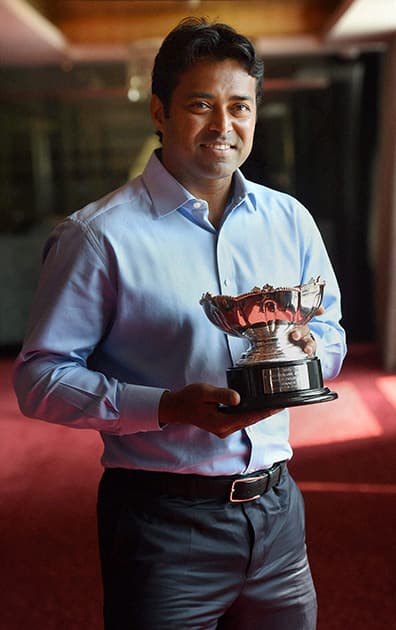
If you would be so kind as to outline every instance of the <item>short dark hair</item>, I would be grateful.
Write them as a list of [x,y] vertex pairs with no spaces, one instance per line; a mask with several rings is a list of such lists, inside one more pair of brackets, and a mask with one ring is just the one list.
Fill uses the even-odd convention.
[[226,24],[218,23],[210,23],[204,18],[189,17],[181,21],[165,38],[155,58],[152,74],[152,93],[158,96],[163,105],[165,114],[169,115],[171,96],[178,83],[181,74],[200,59],[211,59],[222,61],[229,59],[236,59],[251,77],[257,78],[256,97],[259,104],[262,94],[263,61],[259,58],[251,41]]

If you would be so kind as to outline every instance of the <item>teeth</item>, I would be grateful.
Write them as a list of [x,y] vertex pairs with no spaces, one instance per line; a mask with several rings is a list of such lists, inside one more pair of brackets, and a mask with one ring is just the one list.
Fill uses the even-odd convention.
[[224,151],[230,149],[231,147],[231,145],[227,144],[206,144],[205,146],[212,149]]

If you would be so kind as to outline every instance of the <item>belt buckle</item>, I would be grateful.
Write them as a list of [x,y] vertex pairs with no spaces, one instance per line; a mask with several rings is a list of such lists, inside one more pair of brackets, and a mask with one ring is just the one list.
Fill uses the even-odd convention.
[[236,490],[236,485],[240,483],[252,483],[260,480],[264,478],[264,475],[260,475],[260,476],[237,479],[232,482],[229,499],[230,503],[236,503],[249,502],[257,499],[262,495],[258,494],[250,498],[238,499],[234,498],[233,496]]

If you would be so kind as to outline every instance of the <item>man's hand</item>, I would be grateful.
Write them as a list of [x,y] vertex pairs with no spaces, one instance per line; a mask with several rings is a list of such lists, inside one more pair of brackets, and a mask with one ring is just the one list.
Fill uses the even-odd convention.
[[245,411],[233,414],[225,414],[220,411],[219,405],[238,405],[240,401],[240,396],[235,390],[217,387],[204,383],[195,383],[175,392],[165,392],[160,400],[159,413],[159,424],[190,424],[212,433],[221,438],[225,438],[234,432],[242,429],[278,412],[280,410],[252,411]]
[[[300,346],[305,353],[309,356],[314,356],[316,351],[316,343],[310,332],[310,329],[308,325],[299,325],[294,328],[290,334],[291,341],[295,343]],[[316,311],[315,315],[320,315],[324,313],[324,309],[321,305]]]

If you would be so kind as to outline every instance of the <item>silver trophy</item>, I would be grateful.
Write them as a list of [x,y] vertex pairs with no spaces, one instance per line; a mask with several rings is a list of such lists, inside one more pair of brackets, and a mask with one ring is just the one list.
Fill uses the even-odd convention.
[[275,288],[269,285],[235,297],[221,295],[213,296],[209,293],[203,295],[200,302],[209,320],[227,334],[247,339],[250,345],[241,356],[235,366],[227,370],[227,381],[229,387],[238,391],[241,397],[241,404],[235,407],[224,407],[224,411],[232,413],[247,409],[265,409],[287,407],[328,401],[337,398],[337,394],[324,387],[320,361],[317,357],[308,357],[299,345],[291,341],[290,335],[295,326],[304,325],[314,316],[322,301],[325,282],[319,278],[311,280],[306,284],[289,288],[285,287]]

